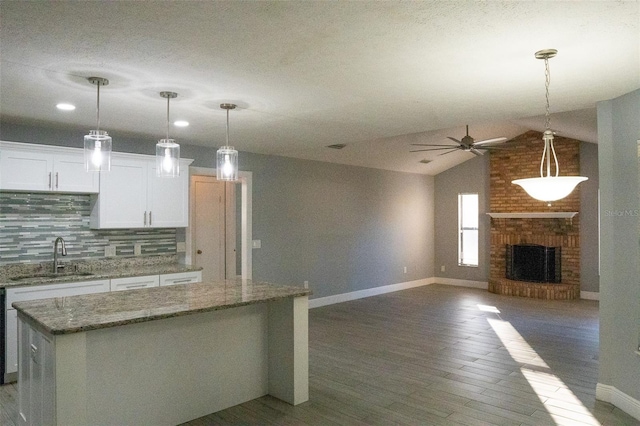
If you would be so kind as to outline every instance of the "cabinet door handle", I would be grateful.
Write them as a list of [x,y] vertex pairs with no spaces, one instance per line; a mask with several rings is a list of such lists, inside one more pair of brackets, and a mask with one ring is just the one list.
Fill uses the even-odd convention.
[[147,224],[147,213],[145,210],[144,215],[144,226],[148,225]]
[[186,283],[190,283],[192,280],[189,278],[185,279],[181,279],[175,280],[172,281],[173,284]]
[[59,183],[58,176],[58,172],[56,172],[55,177],[55,186],[57,190],[58,188],[58,181]]
[[52,189],[52,174],[50,171],[48,175],[49,179],[48,188]]
[[150,211],[149,214],[149,226],[152,226],[152,211]]
[[133,285],[128,285],[124,287],[127,289],[142,288],[147,286],[147,284],[131,284]]

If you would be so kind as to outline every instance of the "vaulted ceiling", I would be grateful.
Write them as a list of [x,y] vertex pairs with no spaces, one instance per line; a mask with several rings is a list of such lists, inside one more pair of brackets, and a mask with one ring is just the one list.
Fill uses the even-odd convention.
[[[529,129],[544,130],[544,63],[533,56],[538,49],[555,48],[560,52],[550,61],[552,126],[561,135],[596,143],[596,103],[640,88],[640,1],[415,1],[409,2],[353,1],[336,2],[314,1],[60,1],[2,2],[0,8],[2,19],[0,53],[0,112],[4,121],[28,122],[94,129],[96,90],[85,78],[92,76],[108,77],[110,84],[101,90],[101,124],[114,138],[114,148],[118,150],[118,135],[132,133],[147,137],[151,146],[165,133],[166,101],[159,96],[159,91],[174,91],[180,95],[171,103],[171,118],[189,120],[190,127],[170,129],[177,142],[214,147],[225,144],[225,112],[218,107],[223,101],[239,104],[230,116],[231,141],[239,150],[434,175],[474,156],[461,151],[439,157],[437,152],[409,153],[412,143],[448,144],[447,136],[462,138],[467,123],[474,138],[513,137]],[[60,112],[54,105],[63,101],[77,105],[76,111]],[[327,149],[327,144],[348,144],[343,150]]]

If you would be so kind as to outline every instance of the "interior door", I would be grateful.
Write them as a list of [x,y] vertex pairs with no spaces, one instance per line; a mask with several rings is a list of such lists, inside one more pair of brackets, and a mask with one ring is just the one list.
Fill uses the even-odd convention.
[[192,182],[195,197],[194,214],[194,237],[193,241],[195,265],[203,268],[202,273],[203,282],[225,279],[225,185],[212,176],[194,176]]

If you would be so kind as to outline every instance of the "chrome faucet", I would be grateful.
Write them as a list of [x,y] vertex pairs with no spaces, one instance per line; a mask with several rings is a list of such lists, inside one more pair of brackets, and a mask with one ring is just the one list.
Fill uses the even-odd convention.
[[58,273],[58,270],[60,266],[58,264],[58,244],[60,241],[61,245],[61,252],[62,256],[66,256],[67,252],[65,242],[63,238],[58,236],[55,240],[54,245],[54,251],[53,272],[54,274]]

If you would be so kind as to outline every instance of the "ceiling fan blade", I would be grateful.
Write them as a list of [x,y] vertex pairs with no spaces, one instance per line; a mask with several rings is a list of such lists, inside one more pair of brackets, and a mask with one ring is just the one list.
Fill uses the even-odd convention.
[[499,137],[501,138],[496,138],[484,140],[476,142],[473,144],[474,146],[496,144],[505,142],[508,139],[505,137]]
[[444,155],[460,150],[457,148],[455,149],[450,150],[447,152],[445,152],[441,154],[438,155],[440,156]]
[[459,144],[459,145],[463,145],[461,141],[456,139],[452,137],[446,137],[449,139]]
[[504,150],[508,149],[508,147],[490,146],[475,146],[474,144],[473,148],[478,149],[486,150],[489,151],[493,151]]
[[480,156],[485,155],[480,151],[478,151],[478,150],[474,148],[471,148],[468,150],[477,156]]
[[418,152],[431,151],[446,150],[448,149],[457,150],[460,148],[456,147],[448,146],[450,147],[444,148],[431,148],[408,151],[411,152]]
[[415,146],[419,146],[438,147],[446,147],[457,148],[457,146],[449,144],[448,145],[432,144],[410,144],[410,145]]

